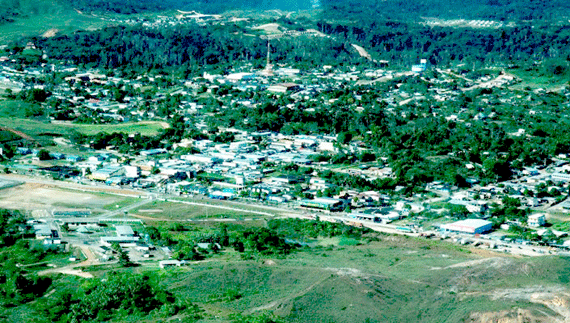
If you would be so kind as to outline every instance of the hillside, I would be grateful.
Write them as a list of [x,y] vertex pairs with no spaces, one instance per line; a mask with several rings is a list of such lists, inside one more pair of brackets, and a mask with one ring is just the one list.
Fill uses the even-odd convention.
[[0,43],[4,43],[26,37],[36,37],[41,35],[50,36],[63,32],[70,32],[80,29],[86,29],[102,27],[110,23],[97,16],[83,14],[67,4],[54,0],[40,0],[36,1],[26,0],[15,1],[11,0],[0,0]]

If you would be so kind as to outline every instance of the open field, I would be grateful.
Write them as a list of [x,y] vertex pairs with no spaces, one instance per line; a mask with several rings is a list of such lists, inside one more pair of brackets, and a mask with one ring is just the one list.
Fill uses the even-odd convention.
[[524,89],[528,87],[534,90],[540,88],[547,90],[554,91],[559,90],[567,85],[567,79],[564,77],[558,77],[551,75],[546,76],[544,75],[536,75],[536,72],[529,72],[525,71],[518,69],[520,70],[509,70],[509,73],[521,78],[521,82],[511,87],[513,89],[520,90]]
[[24,184],[16,187],[0,190],[0,208],[13,209],[21,209],[30,211],[37,210],[68,209],[89,209],[96,213],[104,212],[108,209],[114,208],[116,204],[122,204],[124,200],[130,200],[131,198],[107,194],[82,192],[58,188],[53,186],[37,184]]
[[[209,206],[197,205],[191,205],[165,201],[155,201],[132,211],[131,213],[142,219],[162,221],[164,220],[171,221],[203,220],[224,219],[229,221],[234,220],[243,220],[247,218],[263,218],[264,216],[254,212],[267,212],[266,210],[258,208],[254,206],[238,206],[220,201],[203,200],[195,202],[207,204]],[[233,209],[226,209],[229,207]]]
[[23,132],[33,137],[51,136],[58,135],[63,136],[68,134],[72,131],[76,131],[88,135],[92,135],[101,132],[114,132],[137,133],[144,135],[154,135],[167,126],[164,122],[156,121],[151,121],[135,123],[107,124],[97,125],[64,123],[58,124],[38,121],[30,119],[12,118],[0,117],[0,126],[9,127]]

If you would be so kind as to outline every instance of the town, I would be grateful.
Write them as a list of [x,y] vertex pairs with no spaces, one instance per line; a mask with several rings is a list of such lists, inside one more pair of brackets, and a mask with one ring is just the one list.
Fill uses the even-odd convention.
[[[323,105],[332,108],[346,106],[367,114],[369,101],[383,104],[383,113],[407,115],[414,112],[405,109],[429,104],[433,115],[455,123],[501,120],[494,107],[474,113],[463,104],[466,94],[477,91],[477,99],[484,103],[518,105],[541,93],[544,89],[526,90],[526,97],[517,89],[520,78],[501,69],[464,73],[461,68],[441,69],[422,60],[408,70],[391,70],[387,61],[381,69],[365,69],[355,66],[342,69],[325,66],[305,71],[271,61],[271,43],[268,39],[266,66],[257,70],[251,65],[237,66],[227,74],[211,74],[205,71],[202,76],[183,80],[175,80],[165,75],[140,75],[133,79],[51,62],[39,68],[25,68],[9,52],[1,58],[0,78],[7,98],[29,97],[40,102],[49,123],[62,126],[78,124],[122,125],[152,123],[160,125],[165,133],[177,126],[172,119],[192,129],[192,135],[183,138],[177,133],[167,140],[151,140],[136,133],[123,134],[117,138],[110,134],[86,137],[76,133],[55,137],[51,145],[42,145],[36,141],[16,140],[17,146],[3,148],[12,154],[4,164],[4,173],[28,176],[43,176],[54,180],[146,192],[145,198],[172,199],[176,197],[236,201],[289,209],[294,216],[340,222],[355,226],[366,226],[379,231],[437,238],[525,255],[564,253],[570,245],[564,223],[558,219],[570,206],[566,200],[570,177],[566,153],[552,157],[552,162],[514,171],[512,179],[500,182],[482,181],[476,174],[485,171],[485,165],[469,162],[461,166],[474,176],[463,179],[462,185],[434,180],[425,184],[421,191],[411,194],[398,184],[391,192],[375,190],[360,184],[352,188],[346,178],[359,179],[367,183],[397,179],[387,155],[378,154],[361,138],[352,138],[351,133],[299,134],[293,129],[285,133],[272,130],[249,131],[214,123],[223,111],[257,109],[273,100],[283,105],[275,108],[316,114],[315,105]],[[62,226],[81,230],[108,220],[78,216],[58,219],[53,210],[48,210],[55,218],[51,225],[37,224],[37,237],[53,239]],[[117,225],[117,238],[101,237],[103,244],[114,241],[141,245],[129,226]],[[512,218],[507,215],[501,223],[491,222],[495,209],[517,209]],[[32,42],[22,51],[32,55],[43,55]],[[527,129],[516,127],[510,137],[525,137]],[[569,91],[562,89],[556,94],[568,105]],[[370,88],[385,85],[386,91],[376,94]],[[529,116],[547,112],[530,109]],[[30,117],[44,114],[37,111],[28,111]],[[452,103],[438,108],[432,107],[439,102]],[[48,82],[45,75],[57,75]]]
[[229,322],[233,323],[336,322],[569,322],[570,190],[570,123],[569,4],[563,1],[537,4],[530,0],[463,2],[444,0],[400,1],[312,0],[163,0],[159,1],[9,0],[0,4],[0,322]]

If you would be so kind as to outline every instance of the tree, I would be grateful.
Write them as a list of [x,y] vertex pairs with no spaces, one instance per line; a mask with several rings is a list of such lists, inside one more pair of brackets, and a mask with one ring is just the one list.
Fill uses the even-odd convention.
[[51,159],[51,155],[50,155],[49,151],[45,150],[46,149],[42,149],[38,152],[38,156],[39,160],[46,161],[44,160],[49,160]]
[[338,142],[341,144],[347,144],[351,142],[353,135],[350,133],[346,132],[342,132],[338,134],[337,138],[337,142]]
[[111,247],[112,247],[112,249],[116,251],[118,255],[119,264],[124,267],[129,267],[133,265],[127,252],[122,249],[118,243],[113,243]]

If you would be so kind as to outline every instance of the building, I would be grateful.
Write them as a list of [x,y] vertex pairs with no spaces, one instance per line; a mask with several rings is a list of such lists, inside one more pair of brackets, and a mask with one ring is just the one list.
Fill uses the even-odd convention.
[[528,217],[528,221],[527,222],[529,226],[533,227],[537,227],[542,226],[546,224],[545,215],[543,214],[533,214]]
[[278,84],[269,86],[267,89],[270,92],[279,93],[283,93],[294,92],[300,90],[300,86],[294,83],[280,83]]
[[49,225],[47,224],[33,224],[33,229],[35,233],[36,239],[52,238],[53,233]]
[[467,219],[443,225],[442,228],[447,231],[467,233],[474,234],[478,234],[485,233],[491,231],[493,226],[492,222],[486,220],[476,219]]
[[180,157],[182,159],[193,163],[208,164],[214,164],[222,162],[223,161],[219,158],[211,156],[201,155],[196,155],[190,154],[188,155],[184,155]]
[[162,260],[164,261],[159,261],[159,267],[163,269],[165,268],[174,267],[180,267],[182,264],[182,262],[178,260]]
[[141,175],[141,171],[140,167],[136,166],[124,166],[125,176],[125,177],[130,178],[139,178]]
[[115,237],[101,237],[101,243],[104,245],[109,246],[115,243],[121,244],[136,245],[136,244],[140,239],[140,237],[133,237],[135,236],[128,237],[119,236]]
[[117,236],[122,237],[131,237],[135,236],[135,234],[133,230],[130,226],[126,225],[120,225],[115,227],[117,235]]
[[226,191],[221,191],[217,190],[210,193],[209,197],[213,199],[226,200],[236,199],[236,194]]
[[555,181],[562,181],[566,182],[570,181],[570,174],[560,173],[555,173],[551,175],[552,180]]
[[66,161],[71,162],[79,162],[84,160],[85,159],[79,156],[71,155],[67,155],[66,157]]
[[141,156],[149,156],[163,154],[167,153],[167,150],[162,148],[156,148],[158,149],[153,149],[142,151],[140,153]]
[[94,180],[105,181],[109,179],[111,177],[119,176],[124,174],[124,168],[120,166],[108,166],[97,170],[91,174],[91,179]]
[[19,147],[16,149],[16,153],[22,155],[27,155],[32,153],[32,150],[28,148],[24,147]]
[[233,73],[226,76],[226,79],[230,82],[235,83],[243,81],[250,81],[255,79],[256,75],[252,73],[247,73],[244,72],[240,73]]
[[426,59],[422,59],[420,62],[420,64],[414,65],[412,67],[412,72],[416,73],[420,73],[424,72],[427,68],[427,61]]
[[345,205],[343,201],[339,199],[330,198],[326,198],[322,197],[324,198],[306,199],[300,201],[300,207],[308,209],[318,210],[328,212],[333,212],[342,211]]
[[376,214],[353,213],[352,213],[348,215],[348,216],[354,219],[362,221],[367,221],[377,223],[383,222],[382,221],[381,217]]

